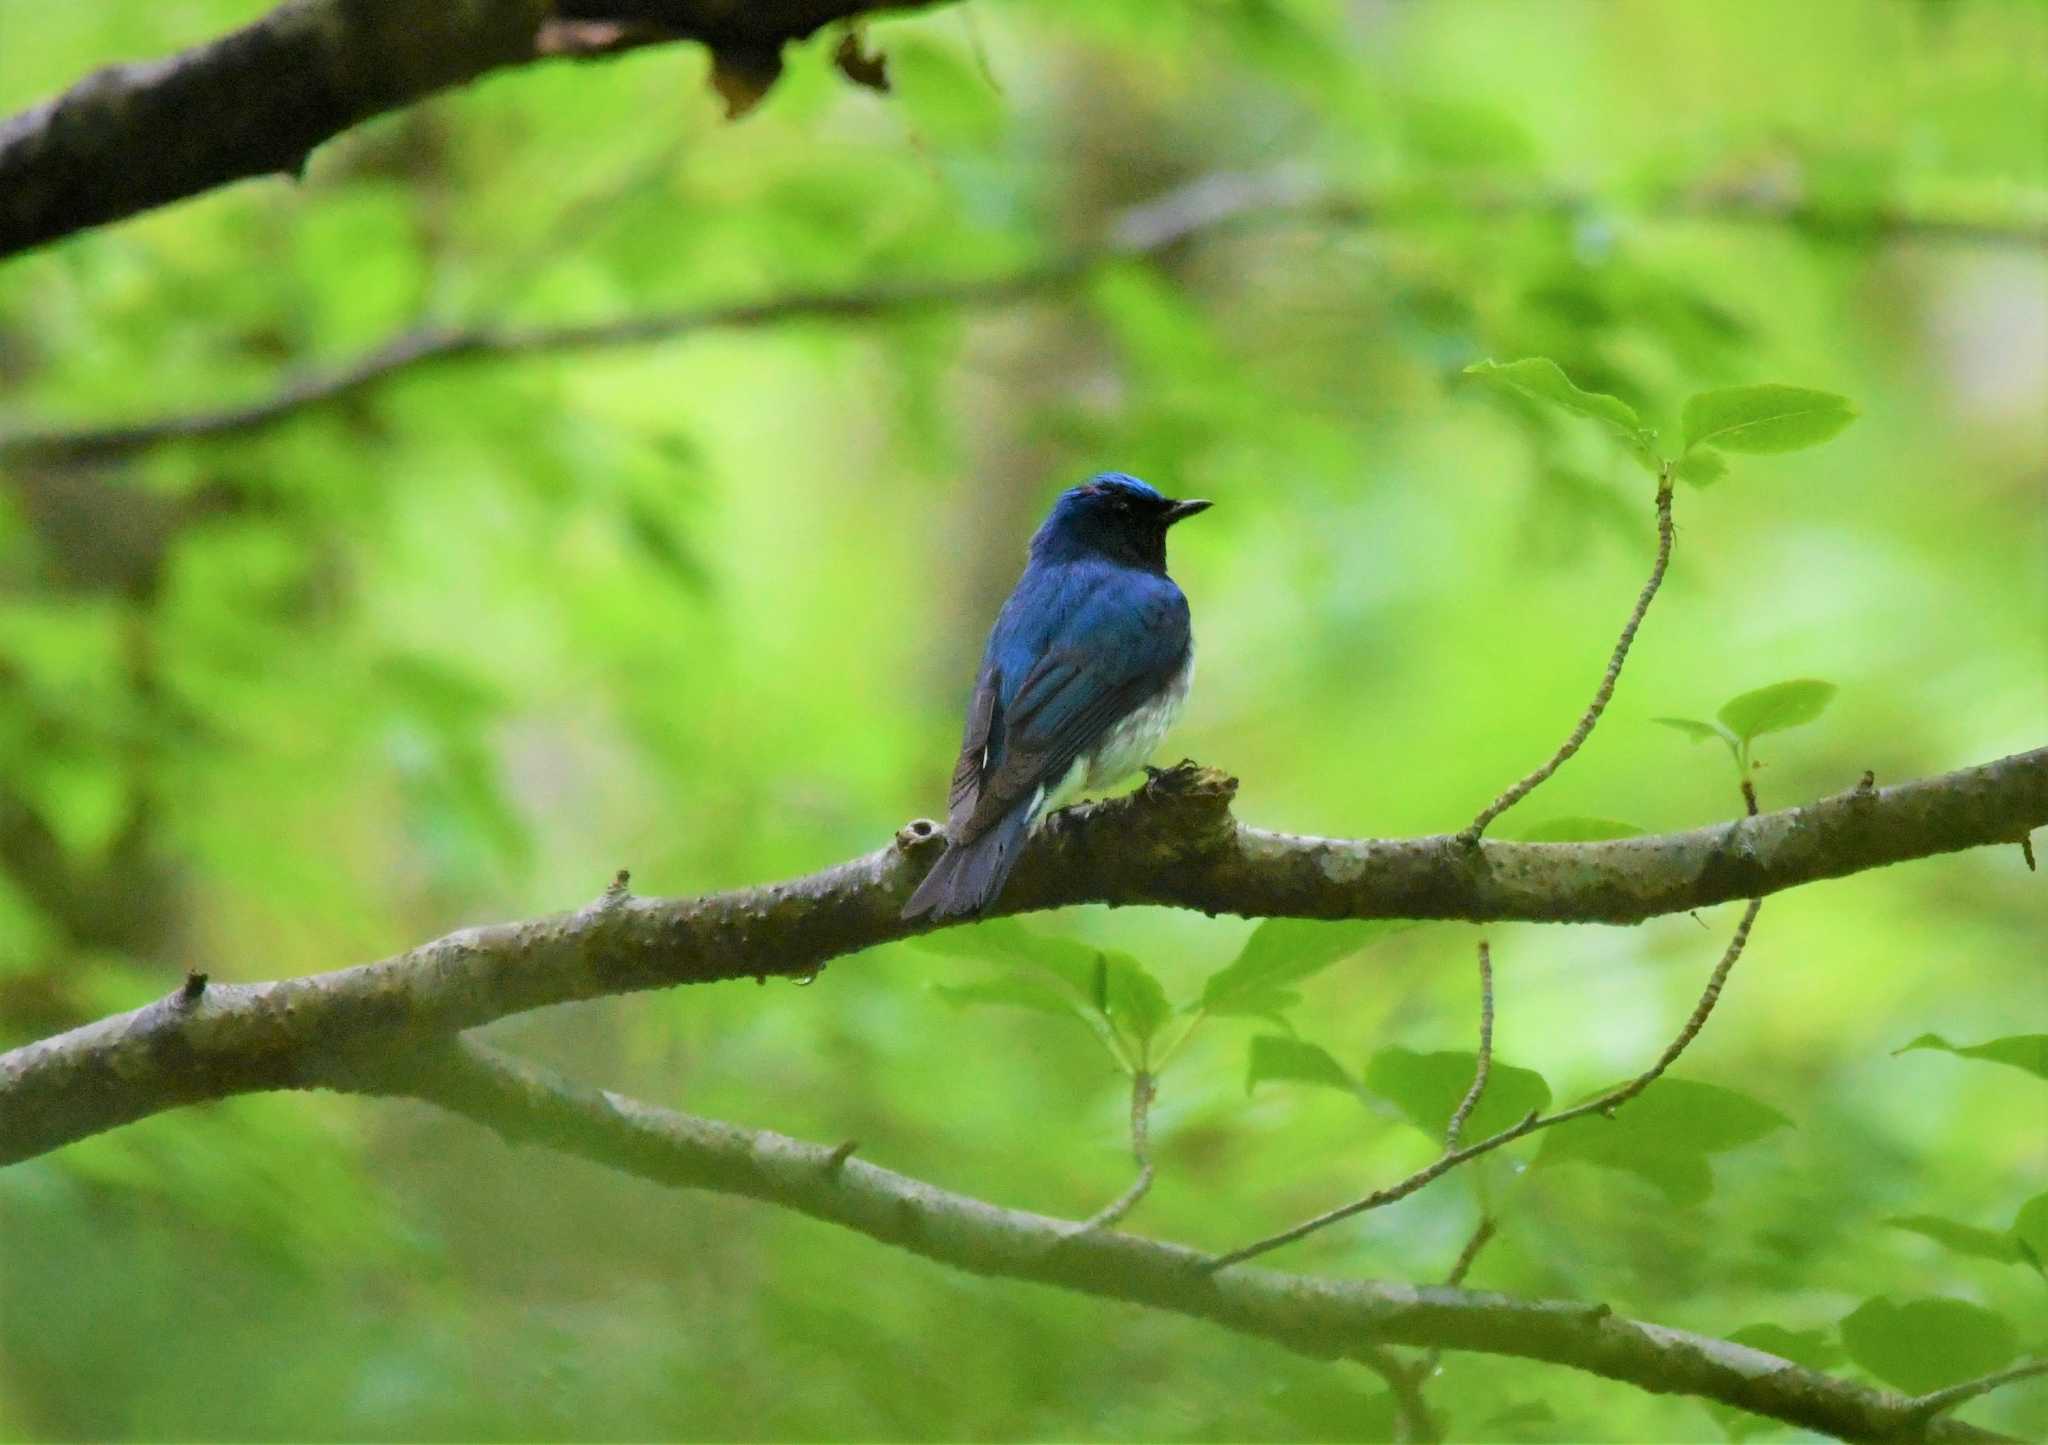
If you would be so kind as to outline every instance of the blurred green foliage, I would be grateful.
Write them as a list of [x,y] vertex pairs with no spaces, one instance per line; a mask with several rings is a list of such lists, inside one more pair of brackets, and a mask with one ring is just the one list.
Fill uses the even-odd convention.
[[[1500,831],[1570,838],[1698,825],[1739,809],[1724,766],[1656,726],[1781,678],[1828,678],[1833,706],[1794,733],[1733,720],[1767,807],[1979,761],[2042,741],[2048,277],[2036,236],[2048,212],[2048,8],[2013,0],[1092,3],[974,0],[869,28],[894,94],[849,86],[820,36],[746,121],[728,126],[691,46],[512,72],[353,132],[317,153],[303,182],[250,182],[0,265],[0,432],[224,405],[422,323],[591,321],[810,289],[1000,274],[1100,238],[1120,209],[1201,177],[1293,167],[1366,206],[1235,225],[1019,304],[713,332],[641,349],[444,364],[251,433],[85,466],[15,461],[0,483],[0,1034],[11,1045],[165,993],[186,967],[255,980],[375,958],[464,924],[579,905],[625,863],[645,891],[690,893],[805,871],[879,845],[904,818],[939,811],[971,661],[1050,493],[1108,465],[1219,504],[1173,540],[1203,662],[1174,750],[1238,774],[1247,821],[1344,836],[1450,830],[1551,750],[1583,707],[1651,554],[1651,484],[1602,428],[1461,374],[1486,358],[1541,358],[1691,459],[1820,439],[1846,412],[1744,436],[1766,382],[1854,398],[1860,420],[1818,449],[1753,457],[1679,491],[1677,560],[1593,742]],[[1187,1321],[959,1275],[763,1207],[653,1189],[408,1106],[294,1094],[173,1113],[0,1172],[0,1434],[7,1437],[1385,1439],[1392,1413],[1377,1380]],[[1939,1048],[2041,1028],[2041,892],[2012,849],[1928,861],[1772,899],[1717,1014],[1667,1085],[1275,1255],[1287,1267],[1428,1281],[1447,1271],[1484,1205],[1502,1219],[1474,1286],[1585,1299],[1916,1389],[2044,1347],[2042,1080]],[[1125,1064],[1181,1037],[1153,1114],[1158,1183],[1127,1227],[1225,1249],[1357,1195],[1430,1159],[1473,1040],[1472,928],[1371,929],[1082,909],[835,962],[810,989],[728,985],[553,1011],[491,1029],[503,1045],[657,1102],[819,1139],[993,1201],[1084,1217],[1128,1182]],[[1733,911],[1618,930],[1494,927],[1502,1092],[1571,1100],[1646,1066],[1692,1005]],[[1677,1440],[1786,1431],[1551,1368],[1454,1354],[1430,1392],[1456,1438]],[[158,56],[259,14],[251,0],[0,8],[0,111],[20,110],[108,60]],[[2048,1434],[2048,1392],[2032,1385],[1970,1407],[1985,1424]]]

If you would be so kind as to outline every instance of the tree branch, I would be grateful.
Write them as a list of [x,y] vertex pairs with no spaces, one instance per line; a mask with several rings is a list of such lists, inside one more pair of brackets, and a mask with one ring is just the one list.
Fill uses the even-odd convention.
[[[194,998],[173,997],[0,1055],[0,1165],[173,1107],[244,1092],[297,1087],[343,1058],[377,1058],[535,1007],[680,984],[815,972],[831,959],[926,930],[899,918],[901,904],[943,845],[939,826],[921,819],[876,852],[789,882],[690,899],[638,899],[617,888],[576,913],[465,930],[380,962],[278,982],[210,986]],[[1349,841],[1270,832],[1240,824],[1230,813],[1236,780],[1186,763],[1125,796],[1069,811],[1058,831],[1035,838],[1006,889],[999,911],[1019,913],[1078,903],[1150,904],[1263,917],[1408,918],[1628,923],[1958,849],[2013,841],[2048,822],[2048,747],[1894,788],[1849,791],[1802,807],[1673,834],[1577,844],[1482,843],[1467,850],[1450,837]]]
[[[300,173],[312,148],[363,121],[494,71],[560,54],[606,54],[655,38],[702,41],[721,57],[772,69],[781,46],[838,20],[875,10],[917,8],[937,0],[575,0],[468,0],[422,5],[409,0],[291,0],[243,28],[168,58],[105,67],[53,99],[0,123],[0,257],[250,176]],[[602,47],[559,43],[558,26],[615,25],[620,35]]]
[[1206,1320],[1317,1358],[1370,1359],[1389,1344],[1472,1351],[1560,1364],[1653,1391],[1691,1393],[1848,1440],[1982,1441],[2001,1438],[1944,1416],[1914,1417],[1915,1400],[1833,1378],[1746,1346],[1618,1317],[1606,1308],[1581,1302],[1531,1300],[1461,1289],[1321,1278],[1250,1269],[1208,1275],[1198,1250],[999,1206],[939,1188],[820,1145],[677,1113],[574,1083],[466,1040],[444,1042],[358,1071],[342,1065],[307,1082],[364,1093],[416,1097],[492,1127],[511,1142],[542,1144],[661,1184],[735,1195],[786,1208],[975,1274],[1035,1282]]
[[[267,395],[247,402],[122,422],[53,427],[0,434],[0,462],[101,461],[180,441],[254,433],[310,409],[370,390],[411,369],[464,360],[508,359],[655,344],[709,330],[756,327],[800,320],[864,320],[937,308],[1001,306],[1057,291],[1117,258],[1159,254],[1196,235],[1247,225],[1305,221],[1354,226],[1383,225],[1403,215],[1432,215],[1464,208],[1477,213],[1594,211],[1593,198],[1540,190],[1514,196],[1472,196],[1458,201],[1347,197],[1329,192],[1299,168],[1281,167],[1264,173],[1214,172],[1122,213],[1102,242],[997,277],[872,284],[840,291],[802,292],[754,301],[630,315],[586,323],[526,327],[491,323],[417,322],[349,362],[290,373]],[[1891,216],[1877,223],[1877,235],[1961,237],[2034,246],[2048,240],[2048,228],[1995,226]],[[1670,201],[1655,211],[1658,215],[1809,226],[1807,213],[1746,202],[1719,207]],[[0,143],[0,176],[4,176],[5,149]]]

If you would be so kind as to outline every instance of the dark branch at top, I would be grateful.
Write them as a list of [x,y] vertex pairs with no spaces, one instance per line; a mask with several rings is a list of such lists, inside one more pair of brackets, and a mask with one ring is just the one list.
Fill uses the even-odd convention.
[[56,97],[0,124],[0,257],[30,249],[57,238],[248,177],[301,171],[312,148],[363,121],[504,67],[532,62],[565,49],[543,39],[554,22],[626,22],[634,43],[647,43],[650,28],[662,38],[703,41],[719,56],[770,69],[782,46],[829,23],[875,10],[915,8],[936,0],[558,0],[454,0],[426,5],[410,0],[291,0],[242,29],[166,59],[108,66]]
[[[210,985],[197,1001],[168,1000],[0,1055],[0,1165],[160,1111],[234,1093],[306,1086],[352,1055],[374,1059],[530,1008],[639,990],[744,977],[810,975],[832,959],[924,930],[900,919],[900,907],[942,843],[934,825],[914,823],[882,850],[792,882],[693,899],[633,899],[613,890],[577,914],[465,930],[382,962],[282,982]],[[1186,764],[1133,794],[1077,810],[1032,845],[1003,896],[1004,913],[1090,902],[1153,904],[1264,917],[1465,919],[1627,923],[1957,849],[2014,841],[2048,821],[2048,747],[1940,777],[1881,790],[1856,789],[1803,807],[1674,834],[1580,844],[1457,843],[1455,839],[1349,840],[1293,836],[1244,826],[1231,816],[1234,779]]]

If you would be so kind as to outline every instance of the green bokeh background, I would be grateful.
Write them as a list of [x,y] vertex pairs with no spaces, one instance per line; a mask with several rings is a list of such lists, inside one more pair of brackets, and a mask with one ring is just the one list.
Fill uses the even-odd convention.
[[[317,152],[303,181],[251,181],[0,264],[0,432],[220,406],[423,322],[562,323],[861,285],[1000,275],[1100,238],[1120,209],[1201,177],[1290,168],[1370,207],[1231,227],[1026,302],[703,333],[646,347],[424,369],[266,431],[85,467],[6,463],[0,518],[0,1043],[15,1044],[164,994],[188,967],[255,981],[377,958],[463,925],[579,906],[625,865],[643,892],[690,893],[802,873],[869,849],[941,803],[967,677],[1032,525],[1055,490],[1111,466],[1218,505],[1173,538],[1202,657],[1189,711],[1167,747],[1237,774],[1247,822],[1345,836],[1450,830],[1551,749],[1583,706],[1650,557],[1649,486],[1593,429],[1517,408],[1458,374],[1472,360],[1546,354],[1668,430],[1691,390],[1768,379],[1841,391],[1864,413],[1838,440],[1679,494],[1679,554],[1605,723],[1582,755],[1499,828],[1588,813],[1664,831],[1736,809],[1726,760],[1648,722],[1796,675],[1840,684],[1820,722],[1759,744],[1764,806],[1956,768],[2043,742],[2048,424],[2048,6],[1992,0],[1620,4],[1547,0],[1190,4],[974,0],[870,26],[895,93],[851,87],[820,37],[750,117],[726,123],[694,46],[515,71],[362,127]],[[292,1094],[172,1113],[0,1172],[0,1437],[25,1438],[1359,1439],[1384,1427],[1378,1380],[1173,1317],[955,1273],[767,1207],[656,1189],[411,1106]],[[2010,848],[1925,861],[1773,899],[1718,1014],[1679,1072],[1764,1101],[1793,1125],[1714,1159],[1712,1196],[1682,1208],[1628,1172],[1495,1162],[1275,1256],[1292,1269],[1429,1281],[1447,1270],[1488,1191],[1504,1224],[1470,1281],[1718,1334],[1761,1323],[1827,1332],[1872,1295],[1965,1299],[2048,1348],[2048,1285],[2034,1268],[1961,1254],[1883,1221],[1921,1213],[2001,1231],[2048,1183],[2042,1080],[1903,1043],[2048,1031],[2041,885]],[[932,986],[988,976],[975,963],[891,946],[834,963],[814,987],[724,985],[547,1011],[490,1028],[500,1045],[654,1102],[824,1141],[858,1137],[865,1158],[992,1200],[1078,1218],[1126,1183],[1125,1086],[1084,1032],[1032,1013],[951,1009]],[[1243,1078],[1252,1021],[1210,1022],[1165,1077],[1153,1127],[1161,1178],[1130,1228],[1220,1249],[1412,1169],[1433,1147],[1389,1106]],[[1629,929],[1494,927],[1502,1054],[1571,1098],[1642,1068],[1685,1015],[1734,918],[1727,907]],[[1474,927],[1405,930],[1311,980],[1293,1025],[1356,1073],[1377,1049],[1471,1047]],[[1430,1390],[1456,1439],[1722,1439],[1723,1416],[1545,1366],[1453,1355]],[[262,13],[226,0],[40,7],[0,0],[0,111],[14,113],[107,61],[162,55]],[[1073,909],[1029,926],[1133,952],[1184,1002],[1242,946],[1249,923],[1158,910]],[[1973,1407],[1972,1418],[2032,1437],[2048,1432],[2039,1383]]]

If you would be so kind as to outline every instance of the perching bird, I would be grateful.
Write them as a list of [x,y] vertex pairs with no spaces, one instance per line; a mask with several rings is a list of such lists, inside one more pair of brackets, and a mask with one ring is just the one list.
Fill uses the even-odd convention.
[[1194,657],[1188,603],[1166,572],[1165,535],[1170,526],[1211,506],[1206,500],[1172,500],[1132,476],[1105,472],[1062,494],[1032,540],[1027,566],[991,631],[968,710],[963,744],[951,783],[947,849],[905,905],[903,916],[941,918],[981,913],[997,898],[1043,805],[1077,782],[1092,789],[1115,781],[1145,763],[1174,720],[1188,689]]

